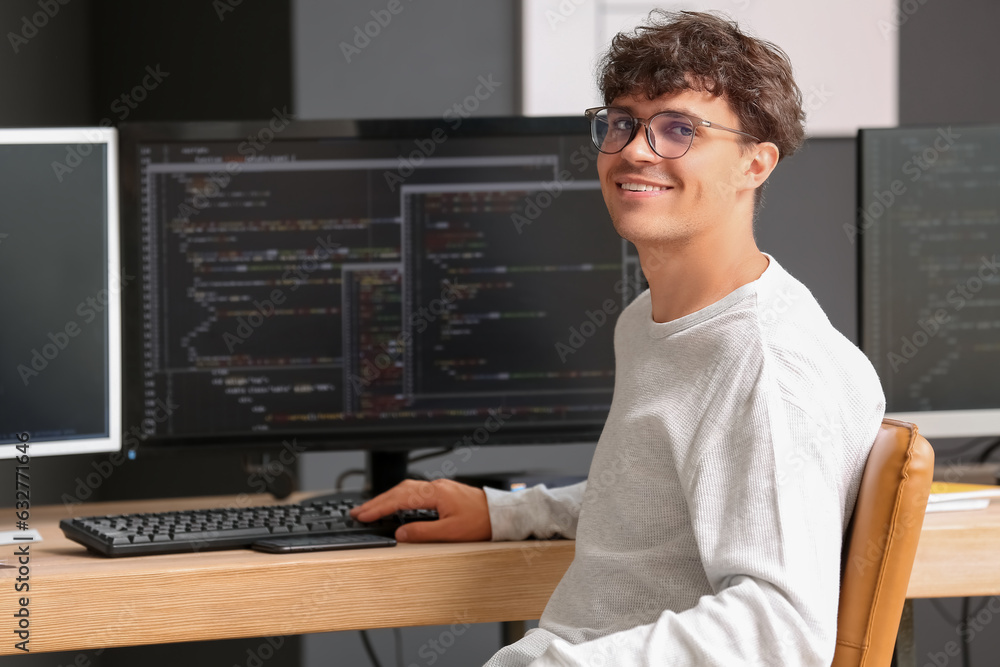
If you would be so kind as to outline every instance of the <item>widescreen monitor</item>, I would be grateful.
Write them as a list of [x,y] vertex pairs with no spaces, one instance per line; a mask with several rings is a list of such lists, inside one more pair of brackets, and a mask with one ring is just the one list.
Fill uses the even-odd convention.
[[119,264],[117,138],[114,128],[58,128],[50,129],[0,129],[0,309],[5,317],[0,329],[0,458],[19,456],[19,434],[27,434],[29,456],[115,451],[121,448],[121,351],[120,294],[127,280]]
[[274,447],[293,440],[297,447],[401,451],[438,446],[596,441],[609,411],[614,383],[613,329],[618,314],[645,286],[634,248],[616,234],[603,201],[587,122],[583,117],[297,122],[279,116],[257,123],[124,125],[121,129],[126,269],[138,277],[128,304],[127,424],[135,424],[143,447],[230,448]]
[[844,226],[849,239],[857,242],[859,263],[860,342],[862,348],[877,369],[886,395],[888,416],[915,423],[926,437],[1000,436],[1000,282],[1000,126],[943,126],[861,130],[859,134],[859,195],[857,224]]

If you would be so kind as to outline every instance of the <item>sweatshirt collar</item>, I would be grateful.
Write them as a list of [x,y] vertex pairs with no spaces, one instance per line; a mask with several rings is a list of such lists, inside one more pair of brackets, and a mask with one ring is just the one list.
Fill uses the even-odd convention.
[[653,320],[651,298],[649,290],[644,293],[645,304],[642,306],[649,336],[655,338],[662,338],[691,327],[714,317],[729,309],[749,295],[758,292],[761,287],[771,281],[774,275],[782,270],[775,259],[767,253],[761,253],[768,258],[768,265],[759,278],[741,286],[715,302],[697,311],[668,322],[660,323]]

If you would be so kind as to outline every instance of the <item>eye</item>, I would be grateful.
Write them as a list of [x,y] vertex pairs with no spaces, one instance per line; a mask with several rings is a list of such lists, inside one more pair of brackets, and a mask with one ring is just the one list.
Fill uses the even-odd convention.
[[689,123],[682,121],[670,121],[663,130],[666,135],[674,137],[687,138],[691,137],[694,133],[694,128]]
[[609,119],[609,126],[612,131],[619,132],[630,132],[632,127],[632,119],[625,117],[618,117],[616,118]]

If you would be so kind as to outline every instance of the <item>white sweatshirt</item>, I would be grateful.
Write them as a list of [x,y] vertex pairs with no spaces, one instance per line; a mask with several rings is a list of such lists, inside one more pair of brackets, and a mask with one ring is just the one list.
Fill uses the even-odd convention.
[[653,321],[648,290],[622,311],[615,329],[616,378],[612,404],[585,483],[556,490],[539,486],[515,493],[487,489],[494,541],[561,536],[576,540],[575,558],[547,605],[537,629],[494,655],[487,667],[561,665],[702,667],[747,665],[830,666],[835,646],[842,537],[853,508],[865,462],[884,414],[884,396],[877,376],[866,356],[832,326],[809,290],[767,255],[769,264],[762,276],[702,310],[664,324]]

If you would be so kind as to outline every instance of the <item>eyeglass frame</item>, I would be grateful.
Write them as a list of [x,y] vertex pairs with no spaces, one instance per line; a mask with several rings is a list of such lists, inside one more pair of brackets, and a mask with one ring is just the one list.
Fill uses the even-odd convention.
[[[691,148],[695,136],[692,132],[688,146],[680,155],[672,157],[666,157],[660,154],[654,147],[651,135],[651,121],[658,116],[668,114],[684,117],[692,123],[692,129],[699,127],[705,127],[723,130],[748,137],[759,143],[763,141],[748,133],[721,125],[687,113],[671,110],[664,110],[644,119],[632,116],[630,111],[621,107],[613,106],[599,106],[584,110],[584,116],[590,121],[592,141],[601,153],[611,155],[620,153],[634,140],[640,124],[645,127],[645,137],[650,148],[655,154],[663,159],[677,159],[684,156]],[[606,109],[613,109],[624,112],[633,122],[632,131],[627,141],[616,151],[611,152],[603,150],[597,142],[594,132],[597,113]]]

